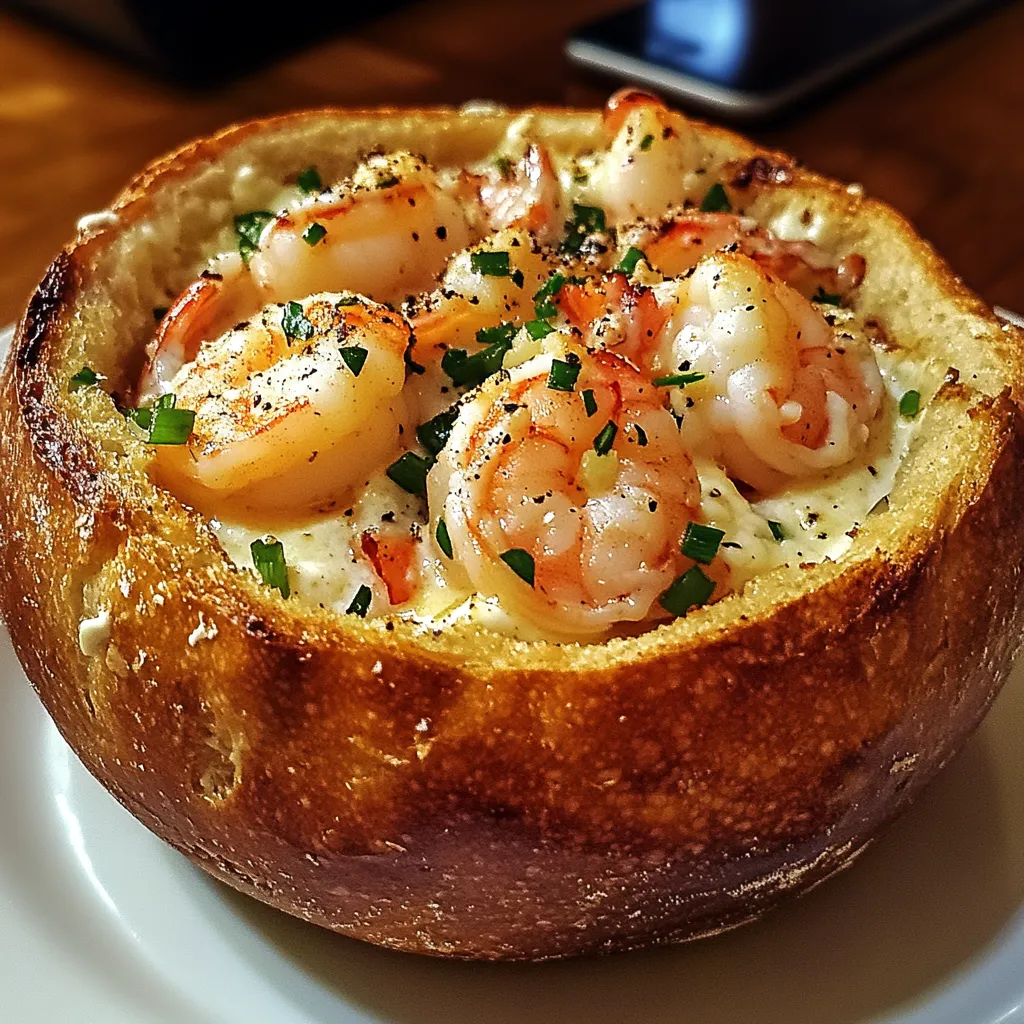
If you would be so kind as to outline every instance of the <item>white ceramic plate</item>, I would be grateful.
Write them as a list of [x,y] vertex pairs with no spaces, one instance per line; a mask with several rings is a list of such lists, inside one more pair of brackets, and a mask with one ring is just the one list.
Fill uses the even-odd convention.
[[545,965],[470,965],[390,953],[322,931],[264,907],[208,879],[138,824],[85,772],[42,710],[0,629],[0,1021],[4,1024],[335,1024],[669,1024],[1024,1024],[1024,664],[1019,665],[992,712],[962,755],[895,827],[848,872],[756,924],[715,939],[673,949]]

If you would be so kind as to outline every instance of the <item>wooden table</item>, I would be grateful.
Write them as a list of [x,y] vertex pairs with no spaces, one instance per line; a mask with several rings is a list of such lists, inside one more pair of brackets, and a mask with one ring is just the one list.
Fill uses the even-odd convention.
[[[0,15],[0,325],[19,316],[27,294],[82,212],[100,209],[141,164],[186,139],[232,121],[303,106],[451,102],[486,96],[514,104],[538,101],[599,105],[614,85],[573,71],[561,54],[563,39],[575,24],[622,5],[622,0],[521,0],[514,4],[483,4],[469,0],[431,0],[368,23],[351,35],[335,38],[224,88],[193,95],[156,81],[67,40],[5,15]],[[862,185],[902,209],[986,300],[1024,311],[1024,5],[1018,3],[947,33],[931,45],[862,78],[780,124],[754,133],[763,142],[788,150],[815,169]]]

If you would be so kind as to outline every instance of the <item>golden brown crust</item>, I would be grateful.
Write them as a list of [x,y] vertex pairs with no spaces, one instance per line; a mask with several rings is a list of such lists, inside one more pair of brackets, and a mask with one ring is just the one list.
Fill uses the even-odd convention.
[[[473,957],[547,957],[682,939],[742,922],[845,865],[927,782],[975,727],[1007,673],[1019,637],[1024,505],[1021,336],[997,321],[895,212],[716,128],[699,127],[722,177],[762,217],[803,207],[824,218],[835,249],[867,251],[869,271],[861,295],[903,346],[920,347],[936,367],[960,370],[931,399],[924,427],[883,515],[873,516],[842,563],[780,569],[725,602],[638,638],[587,647],[529,644],[470,629],[427,635],[406,624],[352,621],[295,609],[232,568],[201,520],[148,482],[145,457],[95,396],[67,396],[66,378],[88,358],[122,389],[137,365],[152,293],[144,290],[146,258],[165,289],[179,288],[197,247],[160,245],[147,257],[142,226],[172,224],[175,207],[248,146],[255,158],[293,131],[326,149],[379,138],[387,145],[430,145],[432,158],[488,151],[511,117],[435,111],[311,112],[237,127],[183,149],[146,169],[117,199],[118,223],[68,245],[33,296],[2,378],[0,421],[10,485],[0,491],[0,605],[27,673],[64,735],[90,770],[141,820],[213,874],[271,904],[348,934],[403,949]],[[594,144],[597,114],[539,111],[538,131],[568,149]],[[96,616],[104,639],[92,657],[79,650],[79,624]],[[131,256],[131,288],[115,273]]]

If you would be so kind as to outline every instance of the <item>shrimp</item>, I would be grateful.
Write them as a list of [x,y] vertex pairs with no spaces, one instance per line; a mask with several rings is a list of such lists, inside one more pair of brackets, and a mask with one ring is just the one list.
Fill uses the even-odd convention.
[[771,273],[810,298],[823,292],[845,298],[860,284],[866,271],[866,261],[859,253],[850,253],[834,265],[826,252],[810,241],[779,239],[751,219],[730,213],[706,213],[683,210],[669,215],[654,226],[644,223],[632,226],[621,233],[621,244],[641,248],[649,265],[669,277],[681,276],[707,254],[728,247],[733,247],[753,258]]
[[625,273],[613,272],[603,276],[565,283],[553,301],[564,314],[569,324],[577,328],[588,346],[607,350],[629,360],[636,367],[649,368],[656,362],[669,312],[660,305],[652,288],[631,281]]
[[180,497],[212,515],[228,510],[233,518],[287,513],[304,514],[337,500],[385,464],[398,449],[406,416],[401,393],[405,378],[405,354],[411,332],[402,317],[377,302],[324,292],[286,305],[268,305],[256,316],[214,340],[200,344],[194,360],[184,365],[168,384],[179,408],[195,410],[194,428],[187,445],[157,447],[155,456],[158,478]]
[[522,157],[516,161],[500,156],[481,173],[461,172],[456,193],[469,201],[487,231],[496,231],[506,227],[520,227],[530,232],[543,244],[554,241],[562,226],[562,195],[558,177],[547,150],[535,142],[527,146]]
[[699,140],[683,115],[671,111],[656,97],[637,89],[627,88],[614,94],[607,103],[603,115],[603,128],[610,141],[607,150],[599,156],[580,194],[580,202],[592,202],[603,208],[610,224],[621,225],[638,219],[660,216],[667,209],[695,195],[703,179],[698,175],[707,159]]
[[850,461],[867,442],[871,423],[880,408],[884,388],[869,342],[848,331],[838,333],[805,297],[774,277],[758,262],[740,253],[717,253],[702,259],[689,277],[659,286],[659,297],[672,311],[661,334],[660,366],[699,376],[675,393],[676,406],[683,416],[681,432],[690,449],[719,458],[731,474],[758,490],[772,490],[788,479],[818,473]]
[[220,337],[234,325],[247,319],[261,306],[258,293],[239,254],[227,253],[217,258],[182,292],[163,316],[147,351],[147,359],[136,393],[137,402],[158,397],[171,390],[171,382],[185,365],[194,361],[202,343]]
[[464,402],[450,438],[428,478],[428,503],[435,521],[444,520],[455,565],[465,572],[474,591],[498,598],[504,608],[533,622],[550,636],[597,637],[619,622],[644,620],[658,610],[655,603],[689,561],[681,554],[680,543],[688,522],[700,518],[700,485],[673,419],[657,393],[634,368],[612,354],[570,350],[563,360],[580,369],[573,391],[553,390],[548,383],[558,345],[545,338],[546,352],[489,381]]
[[406,296],[431,287],[451,252],[471,244],[471,233],[458,199],[441,188],[432,169],[421,159],[406,153],[370,157],[348,183],[283,213],[265,227],[248,267],[264,302],[285,301],[320,291],[352,291],[382,302],[397,303]]
[[408,294],[432,286],[451,251],[469,245],[470,229],[457,201],[441,189],[432,170],[421,160],[403,152],[386,157],[371,156],[346,183],[272,219],[263,229],[259,246],[246,265],[238,253],[222,254],[177,298],[162,319],[149,346],[136,397],[141,400],[162,394],[181,367],[194,359],[201,343],[221,336],[230,326],[253,318],[266,304],[291,300],[323,291],[347,291],[394,303]]
[[534,317],[534,296],[548,276],[555,257],[542,248],[530,233],[520,228],[506,228],[491,235],[475,246],[453,255],[448,262],[440,287],[421,301],[406,307],[415,336],[415,357],[429,360],[431,349],[440,350],[447,347],[474,347],[478,330],[506,321],[520,324]]

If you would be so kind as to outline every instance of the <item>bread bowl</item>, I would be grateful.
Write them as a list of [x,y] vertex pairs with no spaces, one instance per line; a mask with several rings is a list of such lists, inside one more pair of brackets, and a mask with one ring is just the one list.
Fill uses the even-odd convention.
[[[743,923],[848,864],[954,754],[994,698],[1017,647],[1022,533],[1020,333],[1000,324],[893,210],[719,129],[686,123],[703,152],[701,170],[726,184],[738,206],[785,237],[812,237],[837,257],[857,251],[868,265],[854,305],[882,319],[888,339],[912,366],[926,408],[884,508],[864,520],[839,559],[777,565],[714,605],[638,633],[580,644],[514,638],[467,618],[434,630],[388,615],[366,620],[287,601],[232,564],[208,522],[152,480],[153,450],[134,437],[104,390],[68,392],[67,381],[87,364],[107,378],[107,391],[125,397],[135,385],[153,327],[152,310],[186,287],[236,214],[270,203],[286,178],[313,163],[334,178],[349,174],[364,149],[413,149],[438,166],[471,164],[496,150],[518,112],[429,110],[307,113],[240,126],[190,145],[148,168],[58,256],[31,300],[3,374],[1,431],[12,471],[0,499],[2,609],[21,661],[60,730],[88,767],[140,820],[213,875],[266,902],[337,931],[399,949],[465,957],[538,959],[688,939]],[[599,112],[526,111],[530,138],[572,154],[602,145]]]

